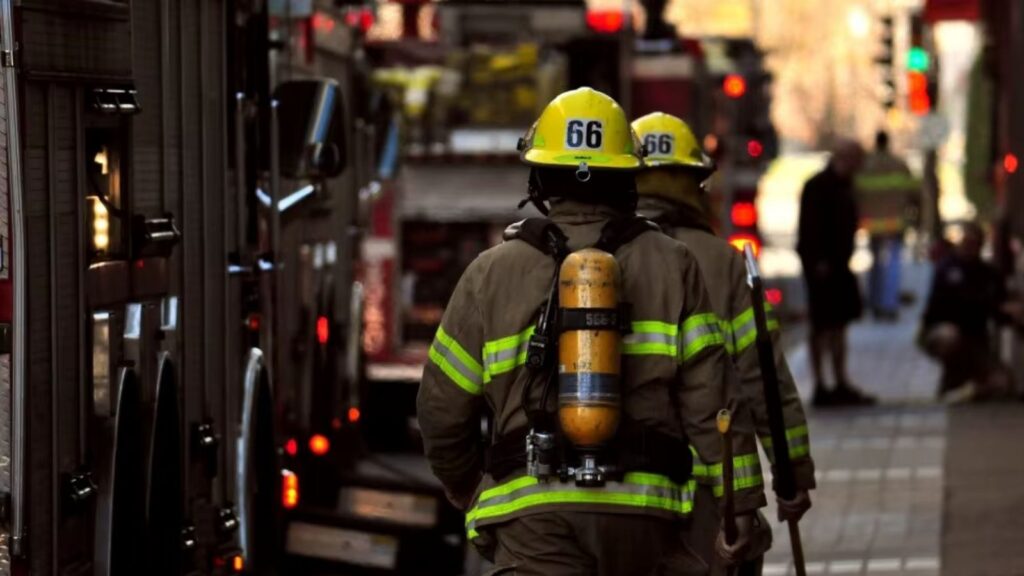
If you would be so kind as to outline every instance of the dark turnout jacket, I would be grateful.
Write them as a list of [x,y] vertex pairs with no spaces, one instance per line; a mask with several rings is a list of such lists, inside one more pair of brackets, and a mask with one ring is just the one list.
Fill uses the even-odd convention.
[[[553,259],[520,240],[510,240],[483,253],[467,268],[450,300],[431,350],[418,397],[418,417],[427,455],[435,474],[452,494],[462,497],[472,494],[473,502],[467,514],[467,534],[473,539],[480,528],[527,515],[555,511],[578,511],[684,517],[692,511],[693,481],[680,485],[666,477],[639,470],[597,489],[527,476],[524,469],[498,480],[484,470],[484,443],[480,423],[485,411],[491,414],[495,439],[528,426],[520,400],[526,378],[526,347],[555,272]],[[716,429],[716,415],[722,407],[735,408],[736,507],[739,512],[752,511],[764,505],[763,483],[748,409],[726,380],[729,363],[722,332],[693,254],[680,243],[653,230],[642,234],[614,254],[622,274],[621,301],[632,303],[632,332],[623,338],[621,374],[624,419],[692,444],[705,465],[721,467],[721,438]],[[609,208],[566,202],[553,205],[550,217],[567,236],[570,250],[593,246],[605,224],[618,214]]]
[[[755,344],[756,332],[750,289],[743,256],[727,242],[713,233],[707,219],[697,209],[658,198],[643,197],[638,212],[662,225],[663,231],[687,246],[697,259],[709,291],[712,308],[721,320],[727,350],[733,359],[745,399],[752,408],[756,429],[769,458],[773,457],[770,429],[759,358]],[[782,350],[779,322],[768,304],[765,314],[774,346],[775,362],[780,388],[789,454],[792,460],[798,489],[809,490],[815,487],[814,466],[811,456],[808,427],[798,390]]]

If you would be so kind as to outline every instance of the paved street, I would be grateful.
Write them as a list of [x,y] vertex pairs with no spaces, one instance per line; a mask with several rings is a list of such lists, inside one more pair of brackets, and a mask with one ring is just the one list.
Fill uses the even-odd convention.
[[[808,574],[994,576],[1024,574],[1024,560],[1012,558],[1013,546],[994,547],[992,540],[1006,543],[1006,524],[993,516],[1013,501],[990,495],[986,469],[996,467],[996,449],[985,450],[986,457],[971,456],[980,445],[987,446],[1011,423],[1024,431],[1024,407],[1017,405],[959,407],[951,410],[933,401],[940,369],[913,345],[920,311],[927,288],[929,269],[920,264],[910,270],[904,286],[918,291],[918,305],[905,309],[898,324],[880,324],[865,320],[850,331],[850,373],[855,384],[880,398],[881,404],[873,408],[809,410],[812,452],[816,460],[819,488],[813,495],[815,506],[801,524]],[[788,534],[781,527],[775,530],[776,542],[766,561],[765,576],[793,574]],[[798,344],[788,356],[804,398],[810,398],[812,383],[805,344]],[[1013,486],[1013,464],[1002,453],[1003,485]],[[986,413],[995,410],[1006,424],[998,429]],[[978,557],[980,541],[989,542],[990,555]],[[978,501],[988,504],[989,516],[979,517]],[[1024,502],[1024,489],[1017,488],[1017,506]],[[988,528],[988,538],[978,533],[979,527]],[[951,457],[956,461],[952,468],[946,460]],[[956,479],[951,492],[949,478]]]

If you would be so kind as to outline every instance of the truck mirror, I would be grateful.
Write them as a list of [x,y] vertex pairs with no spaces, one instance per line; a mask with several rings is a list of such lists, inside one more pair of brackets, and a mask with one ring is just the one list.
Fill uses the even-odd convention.
[[346,134],[343,96],[338,82],[329,79],[287,81],[278,86],[274,93],[274,98],[278,103],[280,168],[284,176],[296,179],[321,179],[337,177],[345,168]]

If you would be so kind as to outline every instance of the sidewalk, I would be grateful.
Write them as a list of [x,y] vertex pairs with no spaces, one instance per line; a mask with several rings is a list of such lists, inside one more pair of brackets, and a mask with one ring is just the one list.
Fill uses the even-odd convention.
[[[941,543],[943,493],[945,484],[944,461],[948,420],[945,408],[933,402],[940,368],[918,351],[913,340],[930,273],[928,267],[919,264],[906,270],[905,285],[918,291],[918,303],[904,310],[898,323],[884,324],[865,321],[853,326],[849,335],[850,376],[856,385],[881,399],[878,407],[817,410],[808,407],[813,455],[817,463],[818,489],[811,495],[815,505],[801,524],[808,574],[842,574],[939,576],[942,566]],[[776,523],[775,544],[766,559],[765,576],[793,574],[788,532]],[[811,398],[812,380],[809,373],[807,345],[801,343],[787,356],[803,397]]]

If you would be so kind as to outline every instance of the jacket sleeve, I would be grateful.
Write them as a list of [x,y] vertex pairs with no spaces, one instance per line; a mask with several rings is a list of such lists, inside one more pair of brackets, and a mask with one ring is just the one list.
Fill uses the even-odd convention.
[[[745,266],[742,258],[737,253],[730,262],[731,305],[731,317],[723,320],[727,348],[732,355],[739,377],[744,398],[751,406],[756,430],[768,459],[774,463],[774,456],[760,363],[756,342],[757,331],[750,289],[746,282]],[[815,488],[814,465],[810,455],[810,446],[807,422],[799,394],[782,349],[780,325],[770,305],[766,303],[766,318],[772,341],[775,367],[778,378],[789,454],[793,465],[797,490],[809,490]]]
[[715,494],[722,495],[722,439],[716,427],[716,417],[721,408],[728,408],[732,414],[735,508],[737,513],[751,512],[765,505],[763,481],[749,408],[744,402],[739,392],[736,378],[724,346],[724,338],[718,317],[711,311],[710,300],[699,267],[691,256],[687,261],[683,272],[684,308],[681,315],[679,357],[681,365],[681,383],[678,389],[678,402],[685,431],[700,460],[707,469],[706,474],[716,480]]
[[458,498],[468,498],[475,491],[483,470],[483,451],[480,422],[483,408],[483,370],[481,360],[483,336],[481,312],[477,304],[472,265],[460,280],[448,305],[430,349],[417,399],[417,414],[427,456],[433,471],[450,494]]

